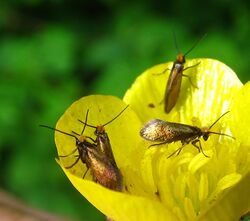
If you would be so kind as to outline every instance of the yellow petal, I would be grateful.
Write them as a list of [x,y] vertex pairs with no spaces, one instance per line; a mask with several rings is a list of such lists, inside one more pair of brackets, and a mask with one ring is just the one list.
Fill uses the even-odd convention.
[[[85,121],[86,112],[89,108],[88,124],[95,126],[107,123],[126,107],[126,104],[118,98],[112,96],[96,95],[91,95],[80,99],[75,102],[66,110],[57,123],[56,128],[71,134],[73,131],[79,134],[82,132],[83,124],[77,120],[79,119]],[[139,139],[139,130],[141,124],[136,114],[129,107],[116,119],[105,127],[109,137],[117,165],[122,168],[128,164],[132,164],[130,157],[134,152],[134,147]],[[66,155],[72,152],[76,148],[75,143],[75,139],[58,132],[55,132],[55,140],[59,155]],[[77,163],[70,171],[81,178],[86,170],[84,165],[81,163]],[[71,166],[75,159],[74,154],[68,157],[60,158],[64,166]],[[93,128],[86,127],[84,134],[85,136],[89,136],[95,139],[94,130]]]
[[190,89],[192,90],[185,93],[189,93],[183,96],[184,101],[185,103],[179,111],[183,111],[184,119],[190,122],[190,112],[193,117],[198,117],[201,121],[201,126],[209,126],[220,116],[224,113],[229,110],[230,103],[234,95],[242,86],[242,84],[235,73],[226,65],[218,61],[211,59],[198,59],[198,61],[192,61],[189,66],[196,62],[200,61],[201,62],[197,69],[197,73],[194,74],[195,78],[195,82],[200,89],[192,88]]
[[195,211],[193,207],[192,201],[188,198],[186,197],[184,200],[184,205],[185,211],[187,215],[187,220],[194,220],[196,219],[196,215]]
[[222,221],[220,220],[234,221],[239,220],[240,217],[245,213],[250,210],[250,202],[249,198],[250,194],[250,190],[249,186],[250,180],[250,172],[244,179],[231,189],[227,193],[224,197],[219,200],[209,209],[207,213],[203,214],[199,220],[200,221]]
[[[190,144],[185,146],[179,156],[168,158],[169,154],[181,146],[179,142],[163,145],[164,147],[154,146],[155,150],[148,155],[145,154],[145,168],[143,177],[145,183],[152,189],[157,188],[160,198],[163,204],[171,208],[178,217],[183,220],[193,220],[203,213],[209,210],[209,206],[213,205],[217,201],[211,201],[210,198],[216,195],[217,199],[224,196],[226,189],[236,184],[249,170],[250,158],[246,151],[248,145],[243,145],[229,137],[212,134],[206,142],[200,139],[202,149],[211,158],[207,158],[201,153],[197,153],[197,149]],[[234,97],[242,88],[242,84],[234,72],[226,65],[218,61],[210,59],[195,59],[186,61],[185,68],[200,63],[195,68],[191,68],[185,71],[184,74],[190,76],[193,83],[199,87],[198,89],[192,86],[187,78],[183,78],[180,95],[176,104],[169,114],[165,114],[162,102],[165,88],[169,71],[161,75],[154,75],[160,73],[167,68],[171,69],[172,62],[155,66],[149,69],[137,78],[135,82],[127,92],[124,97],[124,101],[130,104],[132,109],[136,111],[143,122],[156,118],[164,120],[183,123],[200,127],[209,127],[223,114],[229,110],[232,110],[232,105]],[[232,128],[236,125],[231,123],[234,118],[234,113],[231,111],[217,122],[212,128],[211,131],[235,136]],[[247,110],[249,111],[250,105],[248,105]],[[238,155],[242,150],[244,153]]]
[[65,173],[71,182],[80,193],[85,196],[85,198],[101,211],[101,212],[115,220],[120,221],[130,221],[151,220],[166,221],[164,220],[178,221],[178,220],[169,209],[163,206],[159,201],[150,199],[143,197],[112,191],[97,184],[91,181],[85,180],[73,175],[66,170],[62,167]]
[[250,116],[249,112],[250,106],[250,82],[247,82],[239,91],[234,96],[231,108],[232,112],[232,117],[230,122],[232,126],[232,130],[233,134],[239,142],[240,142],[244,145],[248,145],[250,148],[250,135],[249,137],[250,131]]
[[200,202],[202,202],[207,198],[208,194],[208,179],[207,174],[203,173],[202,172],[200,178],[199,193],[199,198]]
[[195,173],[197,170],[210,161],[212,155],[212,151],[207,151],[204,153],[210,157],[203,157],[205,156],[201,153],[197,154],[191,161],[188,166],[188,169],[193,173]]
[[[196,67],[190,68],[183,72],[184,74],[190,76],[193,83],[198,86],[198,89],[191,85],[191,84],[187,78],[183,77],[183,80],[179,97],[176,105],[169,114],[164,113],[163,108],[163,100],[167,79],[169,76],[169,71],[166,71],[166,74],[159,75],[155,75],[156,73],[160,73],[167,68],[171,69],[173,63],[171,62],[155,66],[147,70],[141,75],[136,80],[132,86],[127,92],[123,98],[125,102],[130,104],[133,109],[138,113],[143,122],[145,122],[153,118],[166,119],[164,120],[193,124],[193,120],[196,118],[200,119],[202,126],[211,125],[219,116],[227,111],[233,96],[242,86],[242,84],[234,72],[226,65],[216,60],[210,59],[194,59],[186,61],[185,68],[200,63]],[[150,107],[150,104],[154,104],[154,108]]]

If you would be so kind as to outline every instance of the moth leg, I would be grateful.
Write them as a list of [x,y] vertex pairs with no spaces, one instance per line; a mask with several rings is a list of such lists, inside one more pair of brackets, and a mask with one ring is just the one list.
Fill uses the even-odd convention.
[[75,148],[72,152],[66,155],[59,155],[59,157],[67,157],[71,155],[77,151],[79,149]]
[[77,160],[71,165],[64,168],[69,169],[73,167],[73,166],[77,164],[80,159],[80,156],[78,156]]
[[[198,86],[193,83],[190,76],[186,75],[182,73],[182,76],[187,77],[192,86],[198,89],[199,89]],[[196,64],[185,68],[182,70],[184,71],[190,68],[192,68],[199,65],[200,63],[200,62]]]
[[[174,151],[172,154],[167,157],[168,158],[169,158],[175,154],[178,155],[179,155],[184,146],[188,144],[189,143],[184,143],[181,147]],[[176,154],[176,153],[177,153],[178,154]]]
[[167,144],[167,142],[163,141],[165,142],[153,144],[147,147],[150,148],[153,146],[157,146]]
[[183,71],[188,70],[186,69],[192,68],[197,66],[202,62],[198,62],[197,64],[190,66],[187,67],[183,69]]
[[160,75],[165,74],[165,72],[169,70],[170,71],[172,69],[167,68],[162,71],[163,72],[157,73],[153,73],[153,75]]
[[[192,145],[196,147],[200,153],[201,151],[202,153],[205,157],[210,157],[204,153],[202,148],[201,143],[199,139],[195,139],[197,140],[192,141]],[[197,145],[198,142],[199,145]]]
[[164,99],[162,99],[159,103],[159,105],[162,105],[164,103]]
[[190,76],[183,74],[182,75],[182,76],[187,77],[192,86],[196,88],[197,89],[199,89],[198,86],[193,83]]
[[84,179],[89,169],[88,167],[83,176],[83,180]]

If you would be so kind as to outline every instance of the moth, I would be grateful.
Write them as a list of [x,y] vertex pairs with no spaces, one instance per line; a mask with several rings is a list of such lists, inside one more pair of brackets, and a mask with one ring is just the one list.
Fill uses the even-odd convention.
[[140,132],[140,136],[146,140],[155,142],[159,142],[151,145],[149,147],[160,145],[167,144],[174,142],[181,141],[182,146],[172,153],[168,158],[172,156],[177,153],[177,156],[185,146],[190,143],[197,148],[199,152],[201,151],[205,157],[208,157],[203,151],[200,140],[201,137],[203,137],[204,141],[207,141],[210,135],[210,134],[214,134],[226,136],[235,139],[235,138],[229,135],[222,133],[214,132],[210,130],[221,118],[229,112],[229,111],[223,114],[209,127],[200,128],[198,127],[185,124],[171,122],[165,121],[159,119],[155,119],[151,120],[144,125]]
[[87,169],[82,178],[84,178],[88,170],[90,170],[94,181],[98,183],[107,188],[118,191],[121,191],[122,187],[122,176],[117,166],[110,157],[107,156],[102,150],[102,148],[99,143],[96,143],[91,137],[83,135],[85,128],[86,128],[88,115],[89,110],[88,109],[85,120],[85,124],[81,133],[81,134],[75,133],[77,132],[72,131],[72,134],[65,132],[55,128],[44,125],[39,126],[47,128],[74,138],[76,142],[75,147],[72,152],[66,155],[60,156],[58,157],[68,157],[73,154],[77,152],[76,159],[74,163],[70,165],[65,167],[67,169],[71,168],[77,164],[80,161],[86,165]]
[[[183,74],[184,71],[190,68],[192,68],[200,64],[198,62],[197,64],[184,68],[184,67],[186,60],[185,61],[185,56],[191,52],[199,42],[203,39],[205,35],[194,44],[185,54],[181,53],[177,45],[176,38],[174,34],[175,44],[175,45],[178,51],[178,54],[176,58],[170,71],[170,74],[167,83],[164,96],[164,112],[169,113],[175,105],[178,99],[180,92],[181,85],[182,81],[182,77],[187,77],[193,87],[197,88],[197,86],[196,85],[192,83],[190,76]],[[165,72],[167,69],[163,71]]]
[[103,154],[115,165],[116,165],[115,159],[113,153],[111,146],[109,137],[105,129],[105,126],[109,124],[119,117],[128,107],[127,105],[126,107],[113,118],[104,124],[100,125],[102,124],[96,126],[88,124],[78,119],[78,121],[84,124],[84,125],[95,129],[94,134],[96,136],[96,140],[95,138],[94,142],[98,147]]

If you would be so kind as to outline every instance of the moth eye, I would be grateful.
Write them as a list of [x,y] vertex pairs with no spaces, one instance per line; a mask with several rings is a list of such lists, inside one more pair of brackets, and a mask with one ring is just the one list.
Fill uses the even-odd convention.
[[207,141],[209,136],[208,134],[204,134],[203,137],[204,140]]
[[98,136],[96,135],[98,135],[98,131],[96,129],[94,132],[94,135]]

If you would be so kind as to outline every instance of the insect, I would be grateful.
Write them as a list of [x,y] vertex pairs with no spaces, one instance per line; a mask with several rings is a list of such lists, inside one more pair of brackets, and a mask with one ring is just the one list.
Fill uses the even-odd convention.
[[128,104],[125,108],[112,119],[106,123],[102,125],[100,125],[94,126],[80,120],[77,120],[82,123],[86,126],[87,125],[88,127],[95,128],[94,134],[96,135],[96,139],[95,142],[96,144],[99,148],[102,153],[116,166],[116,164],[113,153],[108,135],[105,130],[105,126],[109,124],[119,117],[128,107]]
[[[71,168],[75,165],[81,160],[86,165],[87,169],[83,176],[83,179],[90,168],[90,170],[94,181],[110,189],[114,190],[121,191],[122,187],[122,176],[118,168],[101,150],[97,143],[96,145],[92,138],[87,136],[83,136],[83,133],[87,124],[88,112],[87,110],[84,128],[80,134],[72,131],[73,134],[68,133],[45,125],[41,125],[39,126],[44,127],[72,137],[76,140],[76,148],[70,153],[68,155],[60,156],[58,157],[67,157],[73,154],[78,151],[77,160],[71,165],[64,168],[68,169]],[[90,141],[86,140],[89,139]]]
[[[190,76],[183,74],[184,71],[188,69],[196,66],[200,64],[198,62],[197,64],[184,68],[184,65],[186,61],[185,56],[191,52],[195,47],[205,36],[205,35],[200,39],[184,54],[181,53],[177,45],[176,38],[174,34],[175,45],[177,49],[178,53],[178,54],[174,63],[170,71],[170,74],[167,83],[165,91],[164,100],[164,112],[169,113],[175,105],[179,96],[181,84],[182,82],[182,77],[186,77],[190,80],[191,85],[197,88],[197,86],[192,83]],[[169,69],[163,70],[163,74],[164,72]]]
[[211,128],[225,115],[230,112],[228,111],[221,115],[210,127],[206,128],[200,128],[184,124],[169,122],[158,119],[151,120],[144,125],[140,132],[141,137],[142,137],[146,140],[157,142],[161,142],[159,143],[150,145],[149,147],[159,145],[166,144],[178,141],[181,141],[182,146],[172,153],[168,158],[172,156],[177,153],[177,155],[180,153],[184,146],[190,143],[200,151],[202,152],[204,156],[208,157],[203,151],[200,140],[200,137],[204,137],[203,138],[206,142],[211,134],[215,134],[220,135],[227,136],[235,140],[235,138],[227,134],[210,131]]

